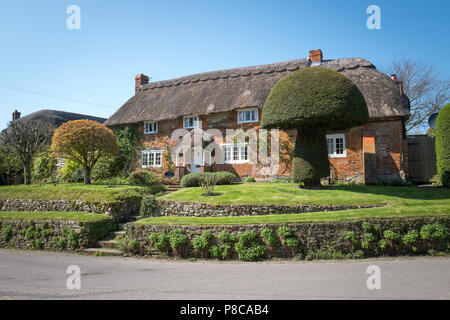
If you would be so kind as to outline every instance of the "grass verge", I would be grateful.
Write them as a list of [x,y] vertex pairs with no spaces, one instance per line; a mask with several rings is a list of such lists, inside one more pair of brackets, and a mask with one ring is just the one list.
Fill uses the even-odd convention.
[[92,222],[107,221],[112,219],[105,215],[100,214],[77,212],[36,212],[0,211],[0,220],[68,220],[82,222]]

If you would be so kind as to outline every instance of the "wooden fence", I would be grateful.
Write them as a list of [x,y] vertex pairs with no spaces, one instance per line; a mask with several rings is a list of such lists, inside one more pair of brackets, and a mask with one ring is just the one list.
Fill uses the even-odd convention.
[[416,183],[430,183],[437,173],[436,166],[435,138],[424,135],[410,135],[412,136],[407,136],[408,146],[409,173],[411,182]]

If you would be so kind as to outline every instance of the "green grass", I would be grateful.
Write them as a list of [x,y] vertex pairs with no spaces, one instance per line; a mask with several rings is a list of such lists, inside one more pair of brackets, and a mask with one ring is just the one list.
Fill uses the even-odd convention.
[[111,220],[111,218],[105,215],[101,214],[88,213],[78,212],[36,212],[0,211],[0,220],[69,220],[81,222],[96,222],[100,221]]
[[0,186],[0,199],[22,199],[45,200],[82,200],[86,202],[110,202],[129,197],[141,196],[144,194],[149,192],[149,189],[143,186],[132,186],[120,185],[116,186],[100,185],[89,185],[74,183],[62,183],[57,185],[49,184],[17,185],[11,186]]
[[191,201],[205,203],[228,204],[286,204],[290,205],[307,204],[325,205],[340,204],[385,204],[383,207],[348,210],[343,211],[255,216],[231,217],[178,217],[174,216],[150,218],[141,220],[135,223],[142,224],[212,225],[219,224],[252,224],[310,222],[327,222],[360,219],[432,216],[450,216],[450,189],[423,188],[411,187],[345,186],[328,187],[323,190],[302,190],[293,184],[266,183],[262,184],[218,186],[215,191],[223,195],[215,197],[204,197],[200,195],[204,192],[199,188],[187,188],[161,197],[158,199]]

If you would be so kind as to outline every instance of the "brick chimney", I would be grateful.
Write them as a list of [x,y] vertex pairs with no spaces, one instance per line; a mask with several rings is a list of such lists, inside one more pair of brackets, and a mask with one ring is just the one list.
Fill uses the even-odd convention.
[[149,83],[149,77],[141,73],[135,77],[135,93],[137,93],[140,87],[144,85]]
[[310,60],[312,64],[318,64],[322,63],[323,57],[323,55],[321,49],[317,49],[315,50],[310,50],[309,53],[309,60]]
[[21,115],[21,113],[17,110],[15,110],[12,114],[12,122],[16,121],[16,120],[20,119]]
[[403,95],[403,81],[397,78],[396,74],[391,74],[391,78],[396,84],[399,87],[400,95]]

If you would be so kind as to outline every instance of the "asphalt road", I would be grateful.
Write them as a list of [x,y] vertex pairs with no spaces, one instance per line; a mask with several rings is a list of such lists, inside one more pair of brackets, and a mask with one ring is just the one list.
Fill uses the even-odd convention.
[[[450,258],[378,259],[355,261],[311,262],[274,262],[252,263],[187,262],[111,257],[98,257],[69,254],[34,252],[10,250],[0,250],[0,299],[220,299],[224,300],[237,299],[409,299],[450,299]],[[66,272],[68,265],[78,265],[81,271],[81,289],[68,289],[66,283],[69,276]],[[366,284],[368,276],[367,269],[371,265],[379,265],[381,275],[380,280],[381,288],[369,290]]]

